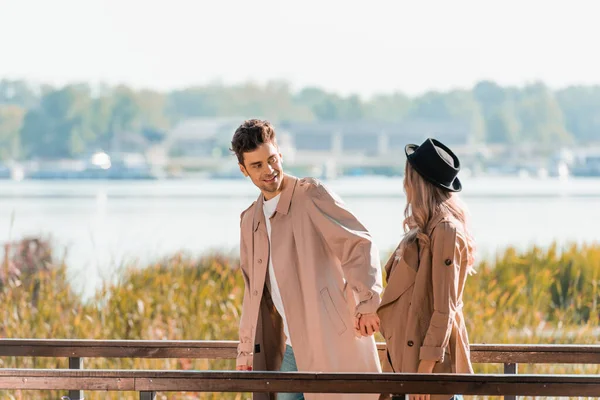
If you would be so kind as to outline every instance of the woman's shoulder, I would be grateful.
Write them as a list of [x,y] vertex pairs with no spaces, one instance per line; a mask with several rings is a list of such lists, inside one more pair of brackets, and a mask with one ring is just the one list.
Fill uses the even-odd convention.
[[441,241],[451,240],[457,242],[457,244],[463,244],[467,241],[463,224],[450,215],[442,215],[437,218],[436,224],[431,228],[431,236],[432,241]]

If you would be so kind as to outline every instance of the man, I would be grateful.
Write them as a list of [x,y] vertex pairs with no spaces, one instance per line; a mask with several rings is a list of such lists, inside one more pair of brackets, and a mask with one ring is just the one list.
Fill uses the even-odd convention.
[[[236,154],[241,172],[260,189],[260,196],[241,216],[240,261],[245,283],[245,290],[240,325],[237,370],[250,370],[326,372],[381,372],[373,333],[379,330],[378,308],[382,286],[381,270],[378,251],[366,229],[344,205],[341,200],[317,180],[310,178],[301,179],[284,174],[274,129],[268,121],[247,120],[237,129],[232,140],[232,151]],[[306,399],[377,399],[376,395],[305,394]],[[303,399],[303,395],[296,393],[279,393],[277,400]],[[255,394],[255,399],[273,399],[273,395]]]

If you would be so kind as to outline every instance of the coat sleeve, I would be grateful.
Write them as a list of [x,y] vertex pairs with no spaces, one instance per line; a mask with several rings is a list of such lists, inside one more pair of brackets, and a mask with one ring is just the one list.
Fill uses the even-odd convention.
[[449,222],[441,222],[433,231],[431,240],[432,260],[433,304],[434,309],[424,341],[420,351],[420,359],[443,362],[445,349],[448,346],[458,302],[458,289],[460,276],[461,254],[461,247],[457,240],[456,226]]
[[340,261],[345,279],[353,290],[358,296],[358,303],[355,310],[355,315],[362,314],[375,313],[379,305],[382,288],[382,279],[379,253],[368,231],[338,197],[319,182],[315,181],[304,185],[308,185],[307,194],[308,198],[307,203],[308,213],[314,225],[326,244]]
[[[253,366],[253,348],[254,342],[252,322],[249,319],[249,314],[248,310],[250,306],[251,296],[250,297],[251,287],[248,272],[248,255],[246,244],[244,239],[243,231],[240,236],[240,269],[243,276],[244,284],[244,291],[241,316],[239,326],[239,342],[237,350],[236,366],[244,365],[249,366]],[[240,228],[242,228],[243,214],[242,212]]]

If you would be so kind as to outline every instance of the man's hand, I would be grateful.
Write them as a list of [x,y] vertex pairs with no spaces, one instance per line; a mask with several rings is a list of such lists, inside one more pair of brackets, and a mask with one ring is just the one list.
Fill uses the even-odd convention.
[[[436,363],[435,361],[427,360],[421,360],[418,367],[418,373],[425,373],[427,374],[432,373]],[[430,400],[430,395],[414,394],[416,395],[409,395],[409,400]]]
[[244,365],[238,365],[237,367],[236,365],[236,370],[239,371],[252,371],[252,366]]
[[366,337],[370,336],[379,331],[380,321],[378,315],[375,313],[368,314],[364,314],[360,315],[355,318],[355,328],[361,335]]

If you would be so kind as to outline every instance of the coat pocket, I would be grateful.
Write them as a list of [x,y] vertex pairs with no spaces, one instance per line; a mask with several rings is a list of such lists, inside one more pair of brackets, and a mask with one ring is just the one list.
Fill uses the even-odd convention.
[[334,303],[329,292],[328,288],[323,288],[320,292],[322,302],[329,318],[336,332],[340,335],[345,332],[347,328],[344,322],[336,308]]

